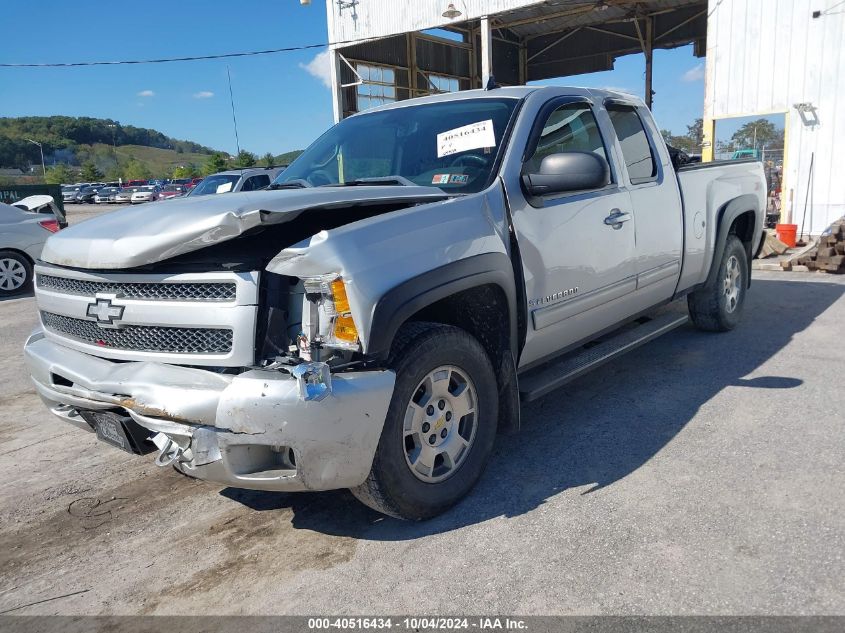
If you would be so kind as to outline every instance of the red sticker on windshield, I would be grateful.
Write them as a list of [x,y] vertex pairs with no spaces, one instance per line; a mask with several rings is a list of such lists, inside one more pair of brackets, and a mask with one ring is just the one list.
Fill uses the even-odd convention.
[[439,184],[449,184],[450,174],[435,174],[432,179],[432,184],[438,185]]

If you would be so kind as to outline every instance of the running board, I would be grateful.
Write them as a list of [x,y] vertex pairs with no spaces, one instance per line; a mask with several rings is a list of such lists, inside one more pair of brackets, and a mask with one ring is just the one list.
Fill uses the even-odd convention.
[[519,376],[518,380],[521,400],[526,402],[535,400],[598,367],[686,323],[689,319],[685,300],[671,305],[648,317],[642,318],[599,340],[529,371]]

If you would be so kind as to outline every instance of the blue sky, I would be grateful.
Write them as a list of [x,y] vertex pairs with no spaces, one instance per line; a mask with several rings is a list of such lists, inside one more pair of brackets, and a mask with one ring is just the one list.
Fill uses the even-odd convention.
[[[125,124],[155,128],[167,134],[235,153],[225,65],[230,66],[236,102],[241,147],[262,154],[268,151],[276,154],[306,146],[332,123],[330,92],[320,76],[319,49],[239,59],[144,65],[56,69],[0,69],[0,116],[51,115],[90,116],[116,119]],[[311,44],[327,41],[325,3],[318,0],[304,7],[297,0],[224,2],[191,0],[172,1],[148,0],[129,11],[105,0],[8,2],[2,11],[6,28],[0,41],[0,60],[7,62],[56,62],[147,58],[211,54]],[[682,134],[693,119],[701,115],[703,95],[703,60],[694,57],[690,46],[670,51],[655,51],[655,114],[660,126]],[[615,70],[559,80],[552,83],[621,88],[642,96],[644,64],[641,54],[618,59]]]

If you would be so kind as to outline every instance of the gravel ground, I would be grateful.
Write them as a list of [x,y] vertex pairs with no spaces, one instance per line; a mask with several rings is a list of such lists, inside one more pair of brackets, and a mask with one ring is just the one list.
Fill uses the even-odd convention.
[[64,208],[70,225],[77,224],[90,218],[130,206],[125,204],[118,205],[114,204],[65,204]]
[[[523,430],[516,436],[500,437],[485,476],[467,500],[440,518],[416,525],[385,518],[359,505],[348,493],[275,494],[223,489],[153,466],[153,458],[127,455],[48,415],[27,380],[20,345],[37,320],[32,297],[0,302],[4,364],[0,368],[0,610],[23,614],[433,614],[844,614],[845,489],[842,324],[845,320],[845,278],[810,274],[757,273],[742,326],[730,333],[716,336],[683,327],[523,409]],[[87,212],[70,206],[72,224]]]

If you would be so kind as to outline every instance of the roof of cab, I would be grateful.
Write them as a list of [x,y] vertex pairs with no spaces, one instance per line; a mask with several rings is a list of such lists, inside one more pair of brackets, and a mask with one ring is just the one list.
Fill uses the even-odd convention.
[[483,98],[503,98],[522,99],[533,93],[548,93],[549,97],[560,95],[585,96],[599,99],[614,98],[642,105],[642,101],[636,96],[628,93],[603,89],[568,86],[514,86],[494,88],[490,90],[482,89],[477,89],[431,95],[398,101],[362,111],[351,116],[357,116],[368,113],[395,109],[422,104]]

